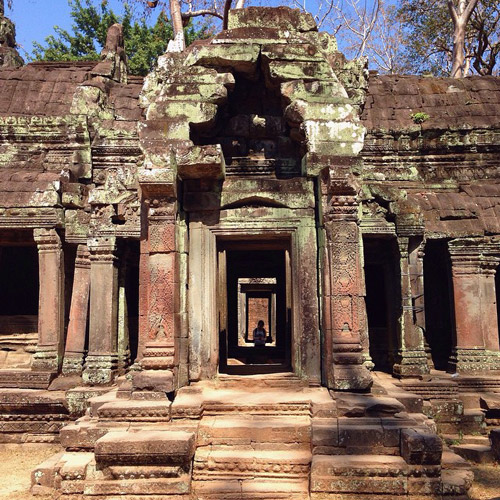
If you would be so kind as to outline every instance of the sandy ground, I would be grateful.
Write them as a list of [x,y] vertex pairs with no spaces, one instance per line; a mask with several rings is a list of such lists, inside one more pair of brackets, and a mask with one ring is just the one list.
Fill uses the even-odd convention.
[[42,500],[50,500],[49,496],[37,496],[35,497],[30,494],[31,478],[31,471],[38,465],[57,452],[62,451],[59,445],[34,444],[19,445],[9,444],[0,444],[0,479],[0,499],[5,500],[29,500],[33,499]]
[[[50,496],[32,496],[29,491],[31,480],[31,470],[39,464],[54,454],[60,451],[60,447],[56,445],[37,445],[33,444],[23,445],[0,445],[0,479],[0,500],[51,500]],[[500,500],[500,465],[473,465],[475,480],[470,492],[470,500]]]
[[494,465],[473,465],[474,477],[474,483],[469,493],[471,500],[500,500],[500,467],[499,463]]

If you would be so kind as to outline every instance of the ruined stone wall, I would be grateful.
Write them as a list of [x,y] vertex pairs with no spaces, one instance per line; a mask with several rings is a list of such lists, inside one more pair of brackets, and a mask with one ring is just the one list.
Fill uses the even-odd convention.
[[[369,327],[365,307],[363,239],[388,239],[396,244],[394,289],[402,302],[397,311],[397,354],[393,370],[400,376],[421,375],[429,370],[425,341],[424,266],[426,240],[451,240],[447,254],[453,268],[453,290],[473,288],[479,301],[456,302],[455,307],[478,307],[487,316],[495,306],[495,272],[499,254],[496,236],[499,230],[497,78],[443,79],[368,75],[365,61],[346,61],[330,35],[318,32],[311,16],[289,9],[249,9],[231,12],[227,29],[210,40],[195,42],[184,54],[165,53],[145,80],[127,75],[121,27],[112,25],[100,62],[5,64],[0,71],[0,245],[37,246],[40,275],[40,305],[45,303],[37,320],[37,343],[28,335],[20,346],[32,369],[29,374],[0,373],[2,383],[46,386],[60,370],[94,384],[109,383],[134,362],[136,387],[163,386],[170,391],[191,381],[217,375],[221,324],[221,247],[229,240],[249,240],[256,245],[279,240],[291,263],[289,302],[293,318],[291,356],[294,372],[314,384],[322,383],[336,389],[363,389],[370,385]],[[498,336],[494,327],[481,324],[481,339],[470,339],[464,332],[455,343],[454,362],[465,369],[497,367]],[[12,54],[11,28],[2,43]],[[471,319],[467,315],[458,330],[465,332]]]

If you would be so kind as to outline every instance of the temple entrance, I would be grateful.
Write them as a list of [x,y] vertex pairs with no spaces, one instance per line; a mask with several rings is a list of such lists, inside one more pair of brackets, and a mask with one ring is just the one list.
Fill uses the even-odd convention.
[[[219,271],[218,295],[219,309],[219,372],[234,374],[252,374],[291,371],[291,304],[290,263],[289,252],[285,244],[278,242],[222,242],[218,249]],[[260,322],[264,322],[265,335],[260,331],[254,333]],[[265,343],[256,337],[265,336]]]
[[31,355],[35,349],[38,337],[38,309],[39,293],[38,254],[36,246],[0,246],[0,367],[19,368],[29,367],[31,362]]
[[439,370],[446,370],[453,349],[455,335],[453,305],[453,289],[451,277],[451,266],[446,240],[428,240],[425,247],[424,270],[425,316],[426,329],[425,338],[430,348],[434,367]]
[[397,269],[398,261],[396,239],[378,238],[364,238],[364,248],[366,295],[366,302],[369,338],[369,352],[377,370],[392,373],[398,350],[398,312],[400,308],[400,287],[398,282]]

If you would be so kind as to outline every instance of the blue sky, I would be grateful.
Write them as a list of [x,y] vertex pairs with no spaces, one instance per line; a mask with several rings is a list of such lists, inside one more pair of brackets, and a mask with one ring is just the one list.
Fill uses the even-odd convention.
[[[25,52],[31,53],[33,41],[42,42],[48,35],[53,34],[53,26],[56,25],[69,30],[71,27],[70,8],[67,0],[13,0],[13,8],[11,10],[6,7],[6,15],[16,24],[16,36],[17,42]],[[109,0],[109,4],[116,12],[122,13],[122,4],[121,0]],[[21,54],[25,58],[25,53],[21,50]]]
[[[43,44],[46,37],[54,33],[53,27],[56,25],[71,32],[71,26],[72,22],[68,0],[13,0],[13,8],[9,9],[6,4],[6,15],[16,24],[16,37],[20,50],[21,55],[28,61],[33,48],[32,42],[36,41]],[[292,0],[246,0],[247,5],[279,5],[292,4]],[[123,0],[108,0],[109,6],[118,14],[123,13]],[[322,3],[317,0],[307,0],[307,7],[313,8]],[[156,19],[157,9],[152,12],[151,20]],[[94,5],[99,5],[98,0],[93,0]],[[342,48],[342,36],[338,43]],[[304,4],[304,0],[300,0],[300,4]],[[372,0],[364,0],[368,2]]]

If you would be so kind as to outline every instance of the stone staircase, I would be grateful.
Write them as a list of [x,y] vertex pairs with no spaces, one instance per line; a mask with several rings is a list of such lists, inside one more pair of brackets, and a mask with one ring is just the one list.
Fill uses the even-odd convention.
[[250,398],[251,409],[240,403],[239,413],[233,411],[226,413],[219,411],[217,415],[202,416],[198,432],[198,445],[194,459],[193,474],[193,498],[199,500],[277,498],[303,499],[308,497],[310,464],[312,459],[311,446],[311,418],[308,408],[296,405],[294,411],[285,404],[270,402],[259,409],[255,407],[254,401]]
[[164,393],[158,394],[151,392],[147,400],[127,398],[115,389],[105,394],[90,399],[86,415],[63,428],[60,434],[61,444],[66,450],[37,467],[32,474],[32,492],[36,494],[61,493],[60,499],[76,500],[91,498],[97,500],[120,498],[135,499],[147,494],[150,498],[189,499],[192,461],[196,444],[196,422],[173,422],[171,418],[171,403]]
[[[193,388],[195,392],[201,389],[197,396],[191,395],[191,404],[202,409],[193,468],[192,498],[198,500],[235,500],[280,499],[303,500],[309,498],[309,479],[312,454],[311,449],[312,419],[318,416],[330,417],[336,414],[335,403],[324,388],[309,388],[291,374],[248,376],[250,377],[222,376],[216,386],[209,387],[205,383]],[[178,409],[187,410],[185,399],[190,390],[181,391],[173,405],[174,414]],[[196,400],[203,400],[198,406]]]
[[477,463],[491,463],[495,461],[495,450],[492,445],[492,432],[500,428],[500,379],[494,373],[473,375],[452,375],[442,372],[435,372],[421,381],[411,380],[401,381],[398,386],[404,390],[410,391],[420,396],[425,400],[423,409],[426,414],[433,418],[436,423],[436,427],[446,444],[456,453],[470,462]]
[[[465,495],[472,481],[472,476],[466,462],[452,453],[442,454],[442,442],[433,430],[433,422],[421,413],[409,413],[403,403],[387,395],[375,396],[374,395],[346,394],[336,394],[338,415],[337,419],[316,419],[313,425],[313,455],[310,482],[311,500],[335,500],[385,498],[392,496],[411,498],[439,498],[443,495]],[[416,402],[410,398],[402,398],[413,410]],[[447,456],[455,460],[450,462]],[[443,470],[447,466],[450,472]]]
[[442,443],[435,433],[432,420],[418,411],[421,399],[399,390],[401,401],[377,389],[371,394],[330,393],[326,388],[307,386],[290,374],[223,377],[215,381],[200,382],[181,389],[172,403],[163,393],[127,390],[126,383],[119,389],[91,399],[87,415],[61,429],[61,442],[66,450],[37,467],[32,476],[34,493],[61,493],[60,500],[104,500],[148,498],[170,500],[324,500],[384,498],[390,495],[418,499],[465,495],[472,479],[467,463],[448,449],[443,453]]

